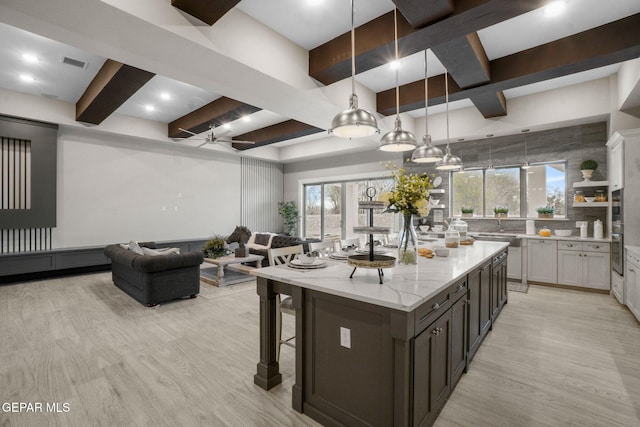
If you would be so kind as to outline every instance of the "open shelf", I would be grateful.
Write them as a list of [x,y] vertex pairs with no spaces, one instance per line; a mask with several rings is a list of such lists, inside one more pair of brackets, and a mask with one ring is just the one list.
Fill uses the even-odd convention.
[[582,182],[577,182],[573,183],[573,188],[581,188],[600,187],[606,187],[610,184],[609,183],[608,181],[580,181]]
[[574,202],[572,207],[607,207],[611,204],[608,202]]

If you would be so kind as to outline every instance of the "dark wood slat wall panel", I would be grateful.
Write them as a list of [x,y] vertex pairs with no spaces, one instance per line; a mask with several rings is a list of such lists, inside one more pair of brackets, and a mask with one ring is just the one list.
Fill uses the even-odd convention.
[[241,1],[239,0],[172,0],[171,5],[194,17],[195,17],[209,25],[212,25],[216,22],[238,3]]
[[1,137],[0,142],[0,209],[30,209],[31,205],[31,180],[30,176],[31,168],[31,142],[27,140]]
[[38,228],[36,229],[0,229],[0,254],[11,253],[27,253],[37,251],[48,250],[52,249],[52,228]]

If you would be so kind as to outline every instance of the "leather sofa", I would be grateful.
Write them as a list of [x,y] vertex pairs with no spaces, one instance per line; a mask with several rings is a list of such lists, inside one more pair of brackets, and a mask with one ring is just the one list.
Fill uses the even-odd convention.
[[[163,302],[184,297],[195,298],[200,290],[200,265],[203,261],[204,257],[201,252],[191,252],[179,254],[158,255],[154,256],[137,254],[116,244],[105,247],[104,253],[111,261],[112,278],[115,285],[129,295],[142,304],[151,307]],[[151,243],[140,243],[141,246],[154,249],[155,245]]]

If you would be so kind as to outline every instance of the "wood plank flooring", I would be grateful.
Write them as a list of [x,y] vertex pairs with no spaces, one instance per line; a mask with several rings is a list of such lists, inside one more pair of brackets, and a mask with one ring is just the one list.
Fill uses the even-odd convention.
[[[113,285],[108,272],[0,286],[0,402],[47,402],[68,403],[71,411],[55,413],[6,413],[0,407],[0,426],[317,426],[314,421],[290,408],[294,370],[294,351],[283,346],[281,360],[283,384],[267,392],[252,384],[258,357],[258,302],[254,281],[221,288],[202,283],[199,298],[168,303],[152,309],[143,307]],[[610,296],[531,286],[528,293],[510,292],[509,302],[439,417],[436,426],[640,426],[640,327],[634,318]],[[293,323],[285,323],[285,334],[293,331]]]

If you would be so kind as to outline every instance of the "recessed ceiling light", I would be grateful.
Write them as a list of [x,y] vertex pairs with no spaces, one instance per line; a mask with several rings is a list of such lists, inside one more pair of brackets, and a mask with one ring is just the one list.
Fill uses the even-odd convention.
[[561,0],[556,0],[547,4],[544,8],[544,12],[545,16],[550,17],[554,17],[559,15],[564,11],[566,6],[565,1]]
[[389,67],[393,70],[399,69],[401,66],[402,65],[400,61],[396,60],[394,60],[388,63]]
[[155,107],[152,105],[147,105],[143,108],[145,108],[145,110],[150,112],[155,110]]
[[169,93],[165,92],[164,92],[160,94],[161,99],[164,100],[169,100],[171,99],[171,95]]
[[29,53],[24,53],[23,52],[22,57],[25,62],[31,63],[35,63],[39,60],[37,56],[33,54]]
[[243,118],[242,116],[242,121],[245,122],[249,122],[251,120],[250,116],[244,116]]
[[34,82],[35,80],[36,79],[32,76],[27,74],[22,74],[19,76],[22,81],[27,82]]
[[226,129],[230,129],[231,127],[230,123],[227,123],[223,125],[223,128]]

